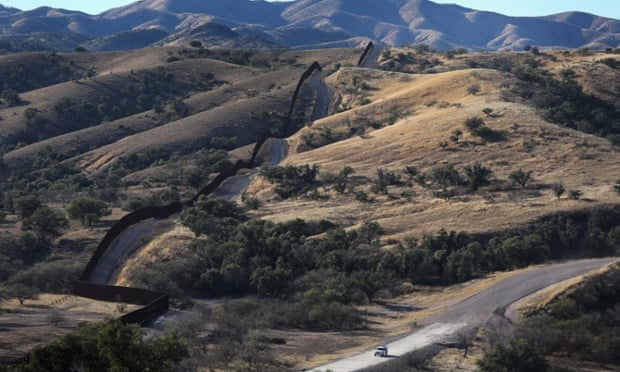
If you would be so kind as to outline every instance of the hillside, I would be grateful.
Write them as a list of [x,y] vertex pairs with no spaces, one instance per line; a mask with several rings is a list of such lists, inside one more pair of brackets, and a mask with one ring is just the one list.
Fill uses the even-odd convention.
[[[177,48],[173,49],[154,49],[125,53],[107,53],[92,55],[56,55],[48,62],[53,66],[70,65],[65,81],[19,93],[19,103],[2,109],[3,125],[0,131],[1,143],[9,148],[20,142],[19,148],[5,154],[4,161],[10,165],[25,164],[46,148],[60,155],[62,160],[75,157],[76,162],[86,158],[101,157],[97,153],[125,155],[152,147],[160,147],[175,151],[180,148],[185,152],[195,151],[205,146],[213,136],[237,137],[240,146],[251,143],[265,130],[265,126],[256,126],[253,133],[235,128],[257,125],[260,115],[272,112],[285,113],[299,75],[312,56],[308,53],[297,56],[275,53],[250,53],[239,59],[240,65],[212,58],[191,56],[191,52],[202,53],[198,50]],[[323,60],[334,58],[355,58],[352,52],[335,50],[323,52]],[[20,69],[25,73],[42,66],[25,64]],[[108,144],[115,149],[97,149]],[[130,136],[140,133],[133,144]],[[256,60],[242,60],[248,56]],[[33,61],[39,55],[30,55]],[[235,55],[226,58],[234,61]],[[293,60],[295,65],[287,66]]]
[[[510,63],[536,63],[538,69],[557,81],[568,75],[592,97],[600,97],[600,104],[617,102],[618,92],[610,87],[620,84],[616,54],[587,54],[573,52],[531,53],[459,54],[431,53],[423,49],[385,49],[376,61],[382,70],[353,67],[361,50],[332,49],[302,52],[211,52],[198,48],[168,48],[123,52],[56,54],[25,53],[0,57],[11,77],[5,81],[5,90],[14,90],[13,102],[5,96],[1,114],[0,141],[4,149],[5,176],[18,176],[32,192],[68,182],[64,175],[40,175],[53,163],[71,173],[79,172],[92,182],[113,177],[118,172],[141,192],[150,193],[167,186],[166,177],[184,177],[196,167],[193,159],[206,148],[218,149],[214,141],[233,141],[218,148],[230,150],[254,143],[265,130],[278,123],[285,114],[299,74],[315,59],[323,65],[333,97],[328,117],[307,124],[287,140],[288,155],[283,164],[292,166],[317,165],[319,172],[315,191],[286,199],[276,194],[276,186],[263,177],[255,177],[247,193],[262,204],[252,215],[276,221],[286,221],[302,214],[311,220],[328,219],[350,228],[367,221],[375,221],[385,228],[386,241],[446,229],[482,233],[524,225],[544,214],[589,209],[618,202],[614,186],[620,175],[614,128],[604,139],[602,129],[550,123],[544,111],[516,94],[520,75],[508,72]],[[474,191],[467,187],[466,168],[477,164],[489,169],[489,183]],[[464,123],[471,118],[480,118],[493,136],[485,138],[467,129]],[[441,185],[432,174],[454,169],[461,183]],[[352,169],[347,191],[338,191],[336,177],[346,166]],[[523,187],[512,181],[511,174],[519,169],[530,176]],[[377,192],[379,173],[395,178]],[[191,187],[177,180],[181,197],[192,195]],[[552,187],[561,183],[566,191],[557,199]],[[577,198],[568,198],[570,190],[580,193]],[[40,71],[59,72],[37,77]],[[124,197],[113,199],[118,207]]]
[[390,46],[425,44],[440,50],[464,48],[471,50],[520,50],[527,45],[549,48],[589,48],[594,49],[617,48],[620,42],[620,21],[602,16],[578,12],[570,12],[542,17],[514,17],[447,4],[437,4],[428,0],[366,0],[350,1],[328,0],[299,0],[287,2],[276,2],[241,0],[215,0],[201,3],[178,0],[141,1],[93,15],[68,10],[43,7],[28,11],[10,9],[0,13],[0,48],[10,51],[31,50],[69,51],[79,46],[92,50],[116,50],[158,46],[182,45],[196,39],[211,47],[232,48],[282,48],[311,49],[329,47],[350,47],[363,45],[369,40]]
[[[346,165],[355,171],[352,177],[365,178],[355,190],[369,194],[370,202],[359,201],[355,191],[342,194],[334,191],[334,184],[327,181],[318,194],[310,198],[282,200],[258,180],[253,190],[259,199],[268,201],[258,215],[279,221],[295,218],[303,210],[305,215],[354,225],[369,220],[376,221],[385,227],[389,237],[400,239],[406,236],[433,232],[442,228],[474,232],[501,231],[528,222],[541,215],[618,202],[618,196],[613,187],[620,174],[618,149],[604,139],[544,122],[537,111],[520,102],[504,102],[500,97],[501,87],[506,81],[501,72],[485,69],[468,69],[429,75],[413,75],[355,69],[342,69],[330,78],[331,85],[350,90],[350,82],[356,79],[367,85],[362,94],[369,103],[318,121],[301,131],[289,140],[290,154],[285,161],[286,165],[314,164],[320,167],[320,174],[338,174]],[[451,165],[462,173],[464,168],[479,163],[492,170],[493,186],[482,192],[455,191],[456,195],[447,201],[438,196],[440,187],[431,185],[430,178],[434,170]],[[489,141],[470,135],[463,124],[470,117],[481,117],[490,129],[501,134],[502,139]],[[379,170],[396,174],[402,180],[400,185],[390,186],[384,195],[371,191]],[[510,173],[520,169],[531,171],[532,183],[527,189],[511,186]],[[562,183],[566,189],[581,190],[581,200],[571,200],[565,196],[557,200],[551,188],[554,183]],[[337,138],[347,137],[314,149],[307,149],[306,143],[326,137]],[[363,121],[371,124],[363,135],[348,135],[350,128]],[[456,144],[450,139],[456,129],[464,132]],[[474,95],[467,92],[469,86],[480,86],[480,91]],[[569,59],[558,63],[581,64],[583,60]],[[385,125],[386,114],[396,119],[392,125]],[[414,178],[419,173],[428,177],[422,184]],[[488,117],[481,111],[488,108],[494,113]],[[408,173],[407,167],[415,169],[417,174]],[[372,124],[382,127],[373,131]]]
[[[313,367],[343,353],[364,350],[383,339],[407,333],[439,308],[513,275],[513,270],[552,260],[615,255],[619,250],[620,128],[620,55],[615,52],[533,50],[516,52],[436,52],[427,47],[374,49],[367,67],[357,67],[362,48],[269,51],[213,50],[197,45],[90,53],[19,53],[0,56],[0,70],[4,73],[0,111],[1,174],[3,191],[0,278],[8,297],[28,302],[37,293],[67,293],[108,230],[131,211],[174,203],[181,208],[168,218],[149,220],[142,235],[134,236],[121,258],[122,265],[111,268],[111,284],[162,291],[170,295],[174,321],[154,328],[176,327],[191,344],[192,363],[208,369],[245,365],[249,357],[238,350],[263,352],[265,365],[282,369]],[[264,132],[286,137],[283,146],[269,141],[257,154],[259,167],[238,172],[249,185],[230,200],[193,198],[209,181],[241,159],[247,161]],[[286,120],[299,78],[316,60],[321,66],[302,87],[290,121]],[[229,351],[232,359],[211,358],[203,350]],[[15,339],[1,350],[0,357],[20,350]],[[184,310],[194,300],[194,310]]]

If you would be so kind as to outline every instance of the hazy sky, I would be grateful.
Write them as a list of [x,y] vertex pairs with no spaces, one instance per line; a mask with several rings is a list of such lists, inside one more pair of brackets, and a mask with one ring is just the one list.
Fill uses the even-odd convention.
[[[547,15],[569,10],[578,10],[612,18],[620,19],[620,0],[614,0],[491,0],[431,0],[438,3],[455,3],[468,8],[493,11],[514,16],[532,16]],[[24,10],[32,9],[44,5],[73,10],[80,10],[90,14],[98,14],[105,10],[135,2],[130,0],[14,0],[0,0],[0,4]]]

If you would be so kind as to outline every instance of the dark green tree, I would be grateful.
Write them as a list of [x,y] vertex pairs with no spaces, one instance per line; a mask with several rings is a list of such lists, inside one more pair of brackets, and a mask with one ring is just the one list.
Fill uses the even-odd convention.
[[201,197],[193,207],[185,209],[181,214],[181,220],[182,224],[190,228],[197,236],[202,235],[212,235],[212,238],[218,237],[225,238],[234,232],[234,228],[244,219],[243,213],[240,207],[235,203],[229,202],[223,199]]
[[261,296],[286,298],[292,292],[293,276],[290,270],[284,268],[278,267],[274,269],[270,267],[262,267],[253,271],[250,278],[252,285]]
[[23,219],[30,217],[42,204],[37,195],[26,195],[21,197],[14,200],[13,205],[14,203],[14,208],[17,214]]
[[360,227],[357,231],[357,236],[359,240],[363,243],[370,245],[374,243],[379,243],[379,239],[380,235],[384,233],[384,229],[380,225],[380,224],[374,221],[365,221]]
[[472,95],[475,95],[480,92],[481,88],[479,84],[471,84],[467,89],[468,93]]
[[64,336],[59,340],[47,345],[38,347],[32,351],[30,362],[22,366],[15,367],[17,371],[157,371],[163,372],[174,371],[177,364],[188,356],[187,347],[177,333],[173,332],[164,336],[148,339],[144,338],[144,331],[136,325],[124,325],[118,320],[109,319],[99,323],[81,324],[76,332]]
[[100,218],[111,213],[106,203],[100,200],[84,197],[73,200],[66,210],[70,218],[79,219],[84,226],[92,226],[98,223]]
[[503,135],[501,133],[493,131],[492,129],[486,126],[484,120],[478,117],[472,117],[465,120],[464,125],[470,133],[471,135],[479,137],[484,139],[491,140],[498,140],[503,139]]
[[8,89],[1,92],[0,97],[5,100],[8,106],[13,106],[18,105],[21,101],[21,100],[17,91],[13,89]]
[[31,267],[21,270],[11,277],[9,282],[11,285],[16,284],[22,284],[28,287],[36,288],[40,291],[46,293],[70,293],[73,287],[73,282],[83,268],[81,264],[78,264],[69,260],[55,260],[53,261],[44,261],[35,264]]
[[576,189],[572,189],[568,191],[568,195],[571,200],[580,200],[578,199],[582,196],[582,192],[580,190]]
[[452,164],[447,164],[449,165],[435,167],[431,171],[430,178],[436,183],[444,189],[445,189],[449,186],[460,186],[463,182],[460,173],[456,170]]
[[355,173],[355,170],[349,166],[345,166],[334,179],[335,184],[334,187],[335,190],[340,193],[345,193],[350,186],[350,181],[349,176]]
[[467,166],[464,168],[467,179],[470,187],[475,191],[479,189],[480,187],[490,185],[489,177],[494,173],[488,168],[477,162],[471,166]]
[[522,188],[525,188],[527,184],[531,179],[532,171],[524,171],[523,169],[519,169],[519,170],[511,172],[509,176],[510,180],[515,184],[519,184]]
[[23,305],[25,300],[30,299],[36,299],[39,293],[39,289],[34,287],[29,286],[19,283],[13,285],[8,288],[8,292],[12,298],[18,298],[20,305]]
[[561,183],[554,183],[551,187],[557,199],[560,199],[561,195],[566,191],[564,185]]
[[310,166],[306,164],[299,167],[290,165],[283,167],[278,166],[263,168],[261,171],[261,175],[267,177],[269,181],[276,184],[275,192],[284,199],[294,196],[302,194],[311,190],[316,183],[316,179],[319,172],[319,167],[315,165]]
[[518,372],[547,371],[548,367],[543,356],[539,355],[533,347],[526,342],[523,338],[517,341],[512,340],[509,345],[498,344],[478,362],[478,370],[482,372]]
[[513,236],[503,240],[500,246],[500,250],[506,265],[506,268],[515,268],[524,267],[530,264],[543,262],[547,259],[550,252],[549,246],[543,242],[542,238],[537,234],[531,234],[523,237],[521,236]]
[[462,135],[462,131],[458,129],[455,129],[451,134],[449,138],[451,139],[449,140],[456,144],[457,143],[459,142],[460,138]]
[[61,235],[61,231],[68,226],[68,221],[63,212],[46,206],[42,206],[36,210],[27,218],[23,221],[22,230],[27,231],[31,231],[35,236],[38,242],[43,243],[49,243],[50,240]]

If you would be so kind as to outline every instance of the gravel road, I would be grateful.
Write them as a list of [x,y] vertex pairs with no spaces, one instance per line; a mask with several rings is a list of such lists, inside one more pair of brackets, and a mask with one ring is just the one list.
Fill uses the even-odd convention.
[[[401,355],[446,339],[460,331],[480,327],[496,313],[502,313],[505,308],[512,303],[526,296],[559,282],[587,273],[592,272],[614,262],[619,262],[619,257],[609,258],[581,260],[546,265],[506,278],[467,298],[421,323],[422,327],[414,332],[404,337],[386,344],[391,358],[395,358]],[[354,371],[364,368],[378,365],[390,359],[374,357],[371,349],[359,354],[316,367],[315,371],[328,369],[337,372]]]

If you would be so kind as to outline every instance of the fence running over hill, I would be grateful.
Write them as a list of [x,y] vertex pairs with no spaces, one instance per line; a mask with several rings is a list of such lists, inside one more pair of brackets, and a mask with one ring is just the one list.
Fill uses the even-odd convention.
[[121,317],[122,323],[133,323],[144,324],[168,311],[169,305],[169,296],[165,293],[144,289],[116,286],[90,282],[89,277],[114,240],[120,236],[127,228],[140,222],[153,218],[167,218],[194,204],[200,196],[206,196],[212,193],[227,179],[235,175],[240,169],[253,167],[258,153],[264,143],[271,138],[285,138],[289,136],[289,126],[292,121],[293,109],[303,85],[316,71],[323,71],[318,62],[314,62],[302,75],[295,89],[286,119],[284,128],[280,133],[265,132],[256,143],[249,161],[239,160],[231,167],[221,172],[208,184],[204,187],[187,203],[175,202],[169,205],[160,207],[144,207],[123,217],[112,226],[101,241],[78,280],[74,284],[74,294],[84,297],[113,302],[119,302],[142,305],[142,307]]
[[358,61],[357,66],[363,66],[363,65],[366,61],[366,60],[370,55],[374,48],[374,45],[372,41],[370,41],[367,45],[365,49],[361,55]]

